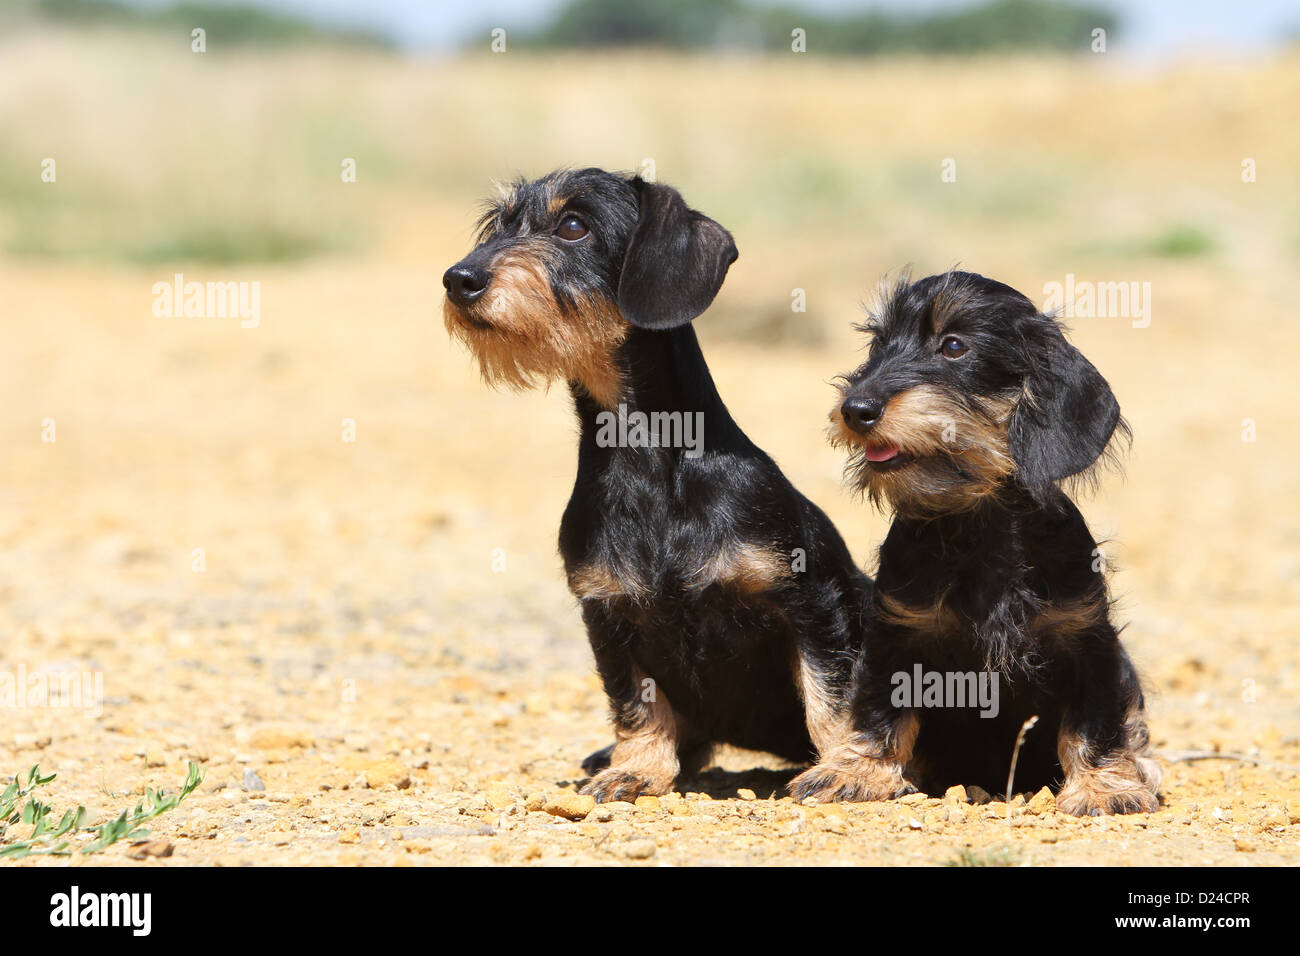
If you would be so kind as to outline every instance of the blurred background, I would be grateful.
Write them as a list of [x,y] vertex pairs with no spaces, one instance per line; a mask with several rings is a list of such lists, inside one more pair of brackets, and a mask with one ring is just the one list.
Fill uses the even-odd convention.
[[[858,559],[869,567],[888,520],[847,496],[823,432],[835,375],[856,365],[862,341],[852,328],[882,277],[909,265],[920,276],[958,265],[1005,280],[1041,304],[1052,283],[1149,283],[1149,325],[1129,315],[1071,317],[1072,337],[1109,379],[1136,434],[1125,477],[1111,475],[1083,509],[1106,546],[1129,642],[1154,691],[1154,739],[1167,750],[1230,750],[1298,764],[1300,535],[1297,381],[1288,345],[1298,326],[1294,279],[1300,260],[1300,14],[1290,2],[852,2],[505,0],[472,4],[287,0],[254,4],[19,0],[0,8],[0,442],[0,668],[103,671],[103,717],[28,708],[0,726],[4,772],[36,760],[134,787],[141,771],[169,781],[197,754],[217,779],[247,763],[259,728],[287,723],[313,746],[261,769],[274,790],[332,772],[351,754],[427,754],[416,781],[434,794],[471,792],[495,778],[557,781],[605,739],[604,707],[576,607],[565,589],[553,541],[573,476],[573,426],[565,393],[491,393],[442,327],[440,273],[468,250],[478,204],[496,181],[571,164],[654,172],[734,233],[741,253],[716,304],[696,324],[722,393],[741,424],[837,522]],[[261,319],[156,316],[154,285],[184,281],[258,283]],[[1220,792],[1238,764],[1175,765],[1174,790]]]

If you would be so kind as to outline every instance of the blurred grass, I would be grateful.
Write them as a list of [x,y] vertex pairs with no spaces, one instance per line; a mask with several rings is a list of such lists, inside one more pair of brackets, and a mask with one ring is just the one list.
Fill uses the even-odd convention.
[[[1300,185],[1282,172],[1300,166],[1300,130],[1273,120],[1300,97],[1300,56],[1240,65],[1205,63],[1142,72],[1106,57],[846,58],[622,53],[485,54],[436,60],[408,58],[380,49],[311,45],[190,53],[187,42],[139,32],[46,27],[0,38],[8,81],[0,93],[0,251],[9,256],[142,265],[299,261],[318,255],[403,256],[435,263],[468,241],[474,206],[493,180],[577,163],[635,170],[646,157],[695,204],[731,227],[763,286],[743,291],[720,322],[754,338],[816,340],[816,326],[779,306],[794,288],[829,282],[868,291],[882,272],[911,262],[925,272],[962,262],[977,269],[1064,272],[1079,264],[1128,275],[1166,259],[1233,260],[1264,271],[1294,268]],[[1243,154],[1259,160],[1260,184],[1239,181]],[[341,182],[340,162],[357,161],[358,183]],[[57,161],[57,184],[39,178],[45,156]],[[940,163],[955,159],[957,182],[941,181]]]
[[0,13],[0,26],[31,24],[38,21],[82,25],[101,25],[182,36],[188,38],[192,29],[202,27],[215,48],[243,44],[273,45],[308,42],[383,47],[390,45],[382,36],[368,31],[318,25],[304,18],[237,2],[203,2],[199,0],[182,0],[158,6],[136,6],[116,0],[8,0]]

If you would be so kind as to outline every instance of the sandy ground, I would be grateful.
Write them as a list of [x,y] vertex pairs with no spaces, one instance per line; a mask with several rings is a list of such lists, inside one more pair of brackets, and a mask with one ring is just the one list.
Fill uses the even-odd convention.
[[[782,794],[791,770],[735,750],[677,795],[592,809],[573,797],[583,756],[609,740],[604,706],[575,604],[563,585],[553,539],[572,473],[572,428],[564,394],[487,392],[437,319],[437,276],[405,266],[323,265],[263,272],[263,324],[244,330],[232,319],[158,319],[150,314],[152,273],[3,266],[0,281],[11,322],[0,362],[5,479],[0,496],[0,611],[4,668],[102,674],[103,713],[68,707],[6,709],[0,743],[6,773],[39,765],[58,774],[46,797],[58,807],[82,802],[103,818],[149,786],[176,788],[190,759],[207,768],[201,790],[152,827],[172,855],[132,865],[257,864],[943,864],[967,850],[985,859],[1035,864],[1279,864],[1300,862],[1300,779],[1275,765],[1300,765],[1294,611],[1300,579],[1290,357],[1248,335],[1207,351],[1213,313],[1189,306],[1183,321],[1128,336],[1106,326],[1075,336],[1114,383],[1138,436],[1125,481],[1114,479],[1085,508],[1099,533],[1112,538],[1128,641],[1153,690],[1153,739],[1161,751],[1216,750],[1259,756],[1268,765],[1219,760],[1167,764],[1165,805],[1157,814],[1081,821],[1057,813],[1043,797],[1012,808],[912,797],[895,803],[800,807]],[[830,377],[853,362],[848,331],[823,350],[779,353],[712,339],[702,319],[703,342],[736,416],[840,526],[865,563],[886,525],[839,489],[839,457],[821,441]],[[124,844],[72,865],[128,862]],[[1238,425],[1248,411],[1260,424],[1256,443],[1242,443]],[[54,419],[56,441],[42,441],[43,420]],[[772,377],[789,384],[780,390],[752,387]],[[345,418],[355,421],[355,441],[343,441]]]
[[[1300,861],[1300,451],[1300,401],[1294,357],[1300,127],[1282,121],[1300,94],[1300,58],[1154,68],[1097,58],[951,61],[632,57],[489,56],[433,61],[329,50],[244,50],[193,58],[184,43],[86,32],[0,38],[8,73],[0,104],[0,676],[86,674],[103,681],[100,707],[0,706],[0,774],[58,772],[42,798],[59,809],[82,802],[100,820],[134,803],[147,787],[177,788],[191,759],[207,769],[204,785],[152,828],[171,856],[134,862],[123,844],[70,864],[941,864],[959,859],[1028,864],[1294,864]],[[1120,318],[1076,319],[1072,338],[1108,377],[1136,434],[1125,477],[1111,476],[1082,508],[1105,546],[1129,648],[1147,678],[1154,745],[1165,755],[1212,752],[1248,758],[1166,762],[1165,805],[1153,815],[1075,821],[1040,797],[1011,807],[919,798],[855,806],[796,806],[781,793],[792,772],[759,755],[730,751],[678,796],[591,809],[575,798],[582,758],[611,739],[578,610],[563,581],[554,536],[573,479],[574,429],[565,392],[491,393],[441,326],[439,274],[466,251],[475,204],[490,179],[577,162],[632,169],[644,158],[735,232],[742,255],[698,330],[722,393],[741,425],[831,517],[868,568],[888,523],[842,491],[840,456],[823,441],[832,378],[859,360],[851,324],[881,274],[913,261],[921,275],[961,262],[1033,295],[1063,277],[1150,282],[1154,307],[1147,329]],[[154,317],[152,286],[177,270],[193,279],[261,282],[262,320]],[[273,266],[256,260],[278,227],[334,252]],[[359,157],[359,182],[340,184],[340,157]],[[167,266],[157,249],[219,258]],[[45,156],[58,158],[58,186],[37,179]],[[809,313],[791,318],[794,287],[807,290]],[[942,158],[958,158],[958,181],[939,181]],[[1258,164],[1258,182],[1241,181],[1243,156]],[[1184,225],[1206,240],[1178,251]]]

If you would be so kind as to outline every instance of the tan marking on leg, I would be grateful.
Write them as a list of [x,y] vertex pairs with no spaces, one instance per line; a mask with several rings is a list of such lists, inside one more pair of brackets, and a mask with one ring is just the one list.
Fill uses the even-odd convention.
[[801,654],[795,653],[796,684],[804,705],[806,724],[820,759],[846,741],[849,735],[848,700],[837,697],[828,684],[816,663],[806,660]]
[[614,598],[629,598],[633,600],[640,600],[648,593],[648,589],[639,581],[629,576],[620,574],[607,565],[587,564],[577,568],[567,577],[570,591],[580,600],[606,600]]
[[1100,756],[1093,754],[1086,741],[1075,733],[1062,731],[1058,741],[1058,757],[1065,775],[1065,782],[1055,800],[1059,809],[1076,816],[1118,813],[1153,812],[1159,808],[1159,789],[1162,773],[1158,763],[1147,753],[1148,735],[1144,714],[1137,706],[1130,709],[1125,722],[1125,748],[1119,752]]
[[860,734],[852,734],[824,755],[817,765],[796,777],[788,787],[798,800],[813,796],[822,801],[868,801],[887,800],[916,790],[904,775],[911,760],[919,728],[919,720],[915,713],[909,711],[901,717],[890,737],[883,741]]
[[758,593],[769,590],[788,580],[793,575],[789,560],[781,553],[771,548],[747,542],[742,542],[721,552],[692,574],[687,585],[693,589],[702,589],[712,584],[724,584],[746,594]]
[[[594,796],[600,802],[619,800],[632,801],[639,795],[659,795],[670,791],[679,771],[678,744],[684,730],[681,717],[675,712],[663,691],[656,686],[651,701],[639,700],[635,719],[629,724],[615,724],[616,740],[609,766],[586,784],[580,792]],[[637,677],[638,686],[643,686],[644,675]]]
[[1068,639],[1105,623],[1109,614],[1109,608],[1104,597],[1055,603],[1045,607],[1029,621],[1028,630],[1035,638]]
[[923,633],[939,635],[949,633],[958,629],[961,624],[956,614],[940,599],[928,607],[915,607],[904,604],[892,596],[877,590],[875,594],[875,610],[879,619],[884,623]]

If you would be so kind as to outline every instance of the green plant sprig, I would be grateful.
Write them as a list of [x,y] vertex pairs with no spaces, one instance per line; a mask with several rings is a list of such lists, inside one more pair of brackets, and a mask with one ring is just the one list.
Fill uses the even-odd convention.
[[[97,853],[122,839],[142,839],[150,834],[141,824],[175,808],[201,784],[205,776],[203,768],[190,761],[186,779],[177,793],[167,794],[150,788],[132,810],[124,810],[116,817],[97,827],[83,826],[87,810],[81,805],[65,812],[56,825],[50,822],[53,808],[32,795],[35,790],[55,779],[56,774],[41,776],[38,764],[25,775],[17,775],[0,795],[0,859],[21,859],[30,855],[69,855],[67,837],[86,832],[95,832],[98,838],[79,851],[84,854]],[[6,840],[10,828],[19,824],[32,826],[32,830],[25,839]]]

